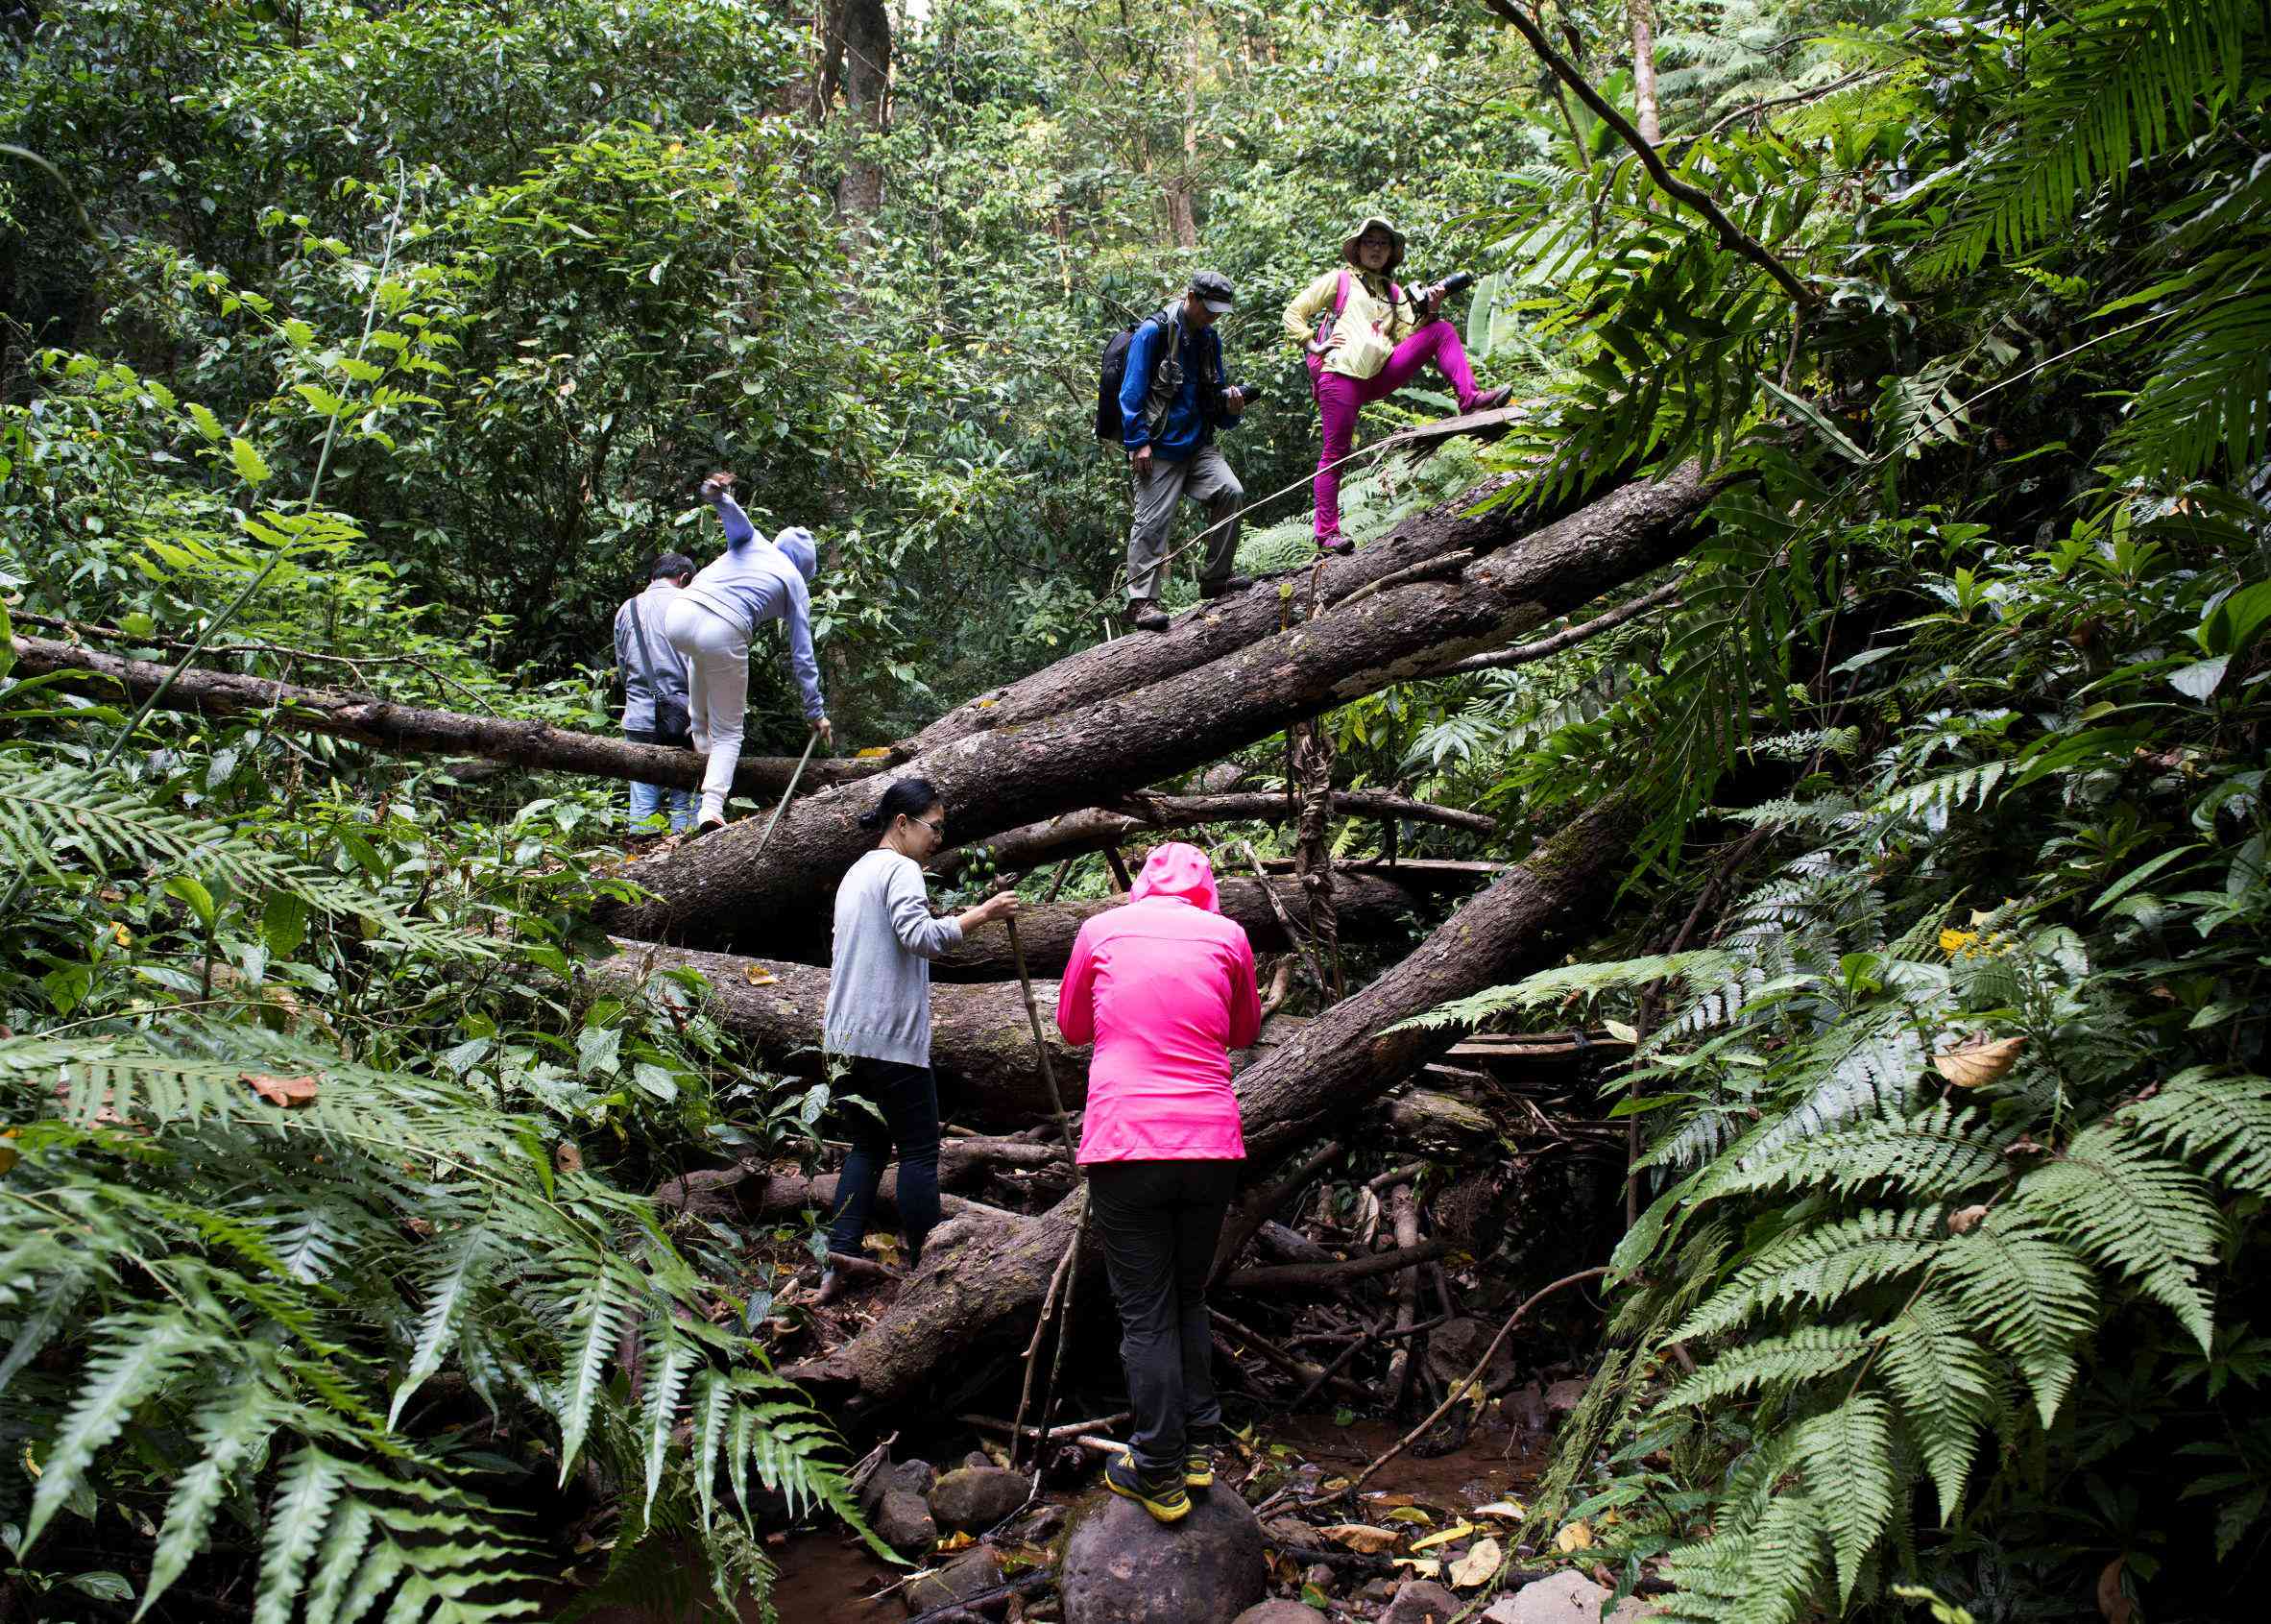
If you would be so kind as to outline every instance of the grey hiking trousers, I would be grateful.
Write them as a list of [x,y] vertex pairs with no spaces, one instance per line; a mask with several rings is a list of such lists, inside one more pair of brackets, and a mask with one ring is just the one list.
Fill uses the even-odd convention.
[[1232,572],[1240,522],[1231,517],[1241,507],[1244,489],[1220,450],[1209,443],[1181,462],[1166,462],[1154,455],[1148,478],[1132,475],[1135,512],[1127,548],[1127,597],[1130,603],[1158,597],[1169,531],[1180,499],[1187,497],[1202,506],[1213,528],[1206,538],[1204,562],[1199,576],[1202,585],[1226,580]]

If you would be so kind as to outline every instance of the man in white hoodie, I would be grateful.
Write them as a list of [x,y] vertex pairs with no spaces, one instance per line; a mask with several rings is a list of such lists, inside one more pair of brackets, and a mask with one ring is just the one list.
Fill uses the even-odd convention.
[[759,624],[778,618],[786,630],[791,669],[803,693],[805,716],[824,742],[833,737],[819,685],[809,625],[809,583],[816,570],[816,549],[809,531],[792,526],[769,542],[758,532],[732,496],[733,474],[719,472],[703,482],[701,496],[718,511],[728,549],[701,570],[670,606],[664,624],[666,640],[687,658],[689,670],[689,715],[694,750],[707,755],[696,835],[721,827],[745,729],[750,642]]

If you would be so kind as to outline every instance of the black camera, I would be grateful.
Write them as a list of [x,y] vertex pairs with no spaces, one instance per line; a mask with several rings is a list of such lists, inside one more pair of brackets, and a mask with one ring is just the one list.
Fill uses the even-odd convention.
[[1424,303],[1427,300],[1439,294],[1446,301],[1473,285],[1477,279],[1473,273],[1462,271],[1452,274],[1437,284],[1422,291],[1418,302]]
[[1246,382],[1224,387],[1223,393],[1225,405],[1229,403],[1229,397],[1234,391],[1243,397],[1243,404],[1250,406],[1264,398],[1265,392],[1261,386],[1250,382]]

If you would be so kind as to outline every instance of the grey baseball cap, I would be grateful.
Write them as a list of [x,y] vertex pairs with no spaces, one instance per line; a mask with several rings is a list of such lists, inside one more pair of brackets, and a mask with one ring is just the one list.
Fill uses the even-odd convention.
[[1218,315],[1229,312],[1234,306],[1235,297],[1232,285],[1226,277],[1216,271],[1202,270],[1193,276],[1188,285],[1189,292],[1197,296],[1208,309]]

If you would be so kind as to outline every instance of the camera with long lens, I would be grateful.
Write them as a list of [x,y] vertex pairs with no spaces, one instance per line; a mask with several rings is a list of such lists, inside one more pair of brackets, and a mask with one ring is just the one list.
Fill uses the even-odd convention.
[[1249,406],[1263,399],[1266,391],[1260,386],[1250,381],[1223,387],[1221,394],[1224,406],[1231,404],[1230,398],[1235,393],[1242,395],[1244,404]]
[[1423,304],[1439,294],[1445,301],[1473,285],[1477,279],[1472,272],[1459,271],[1448,276],[1439,282],[1422,290],[1417,297],[1417,303]]

